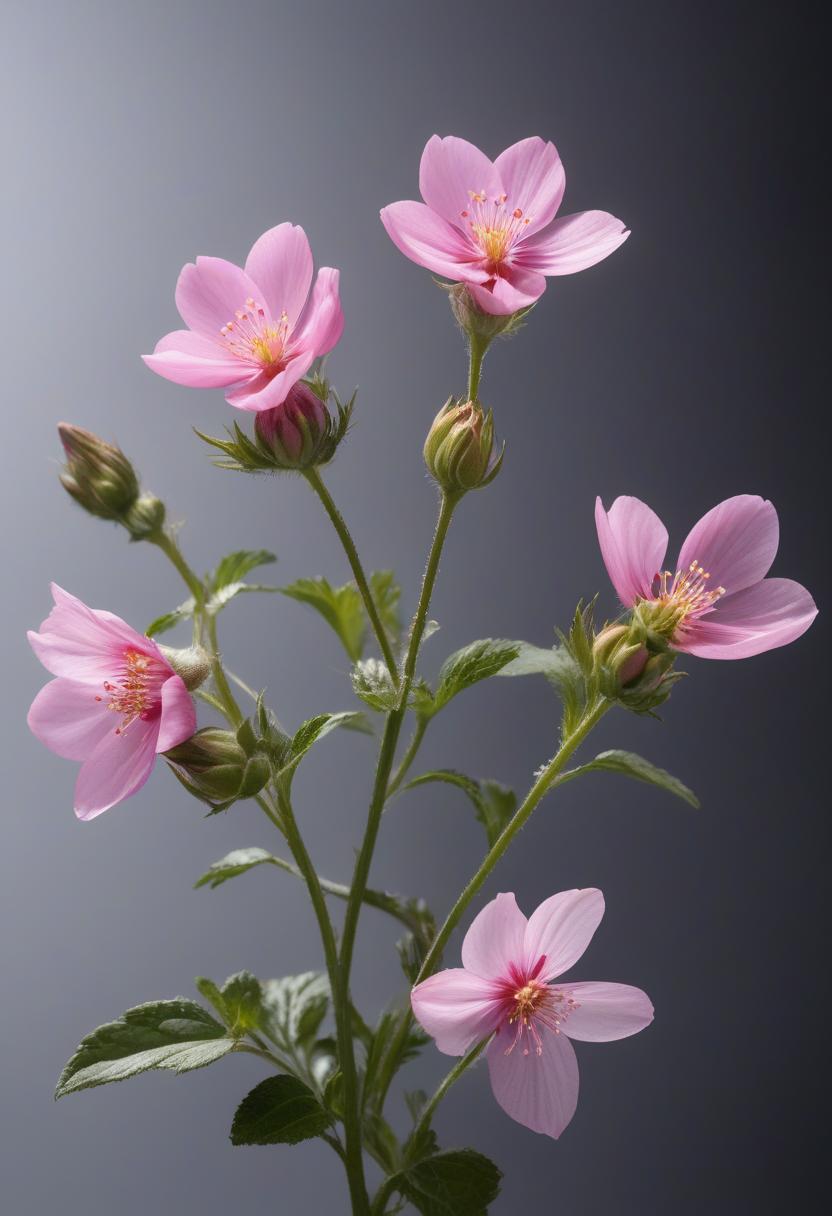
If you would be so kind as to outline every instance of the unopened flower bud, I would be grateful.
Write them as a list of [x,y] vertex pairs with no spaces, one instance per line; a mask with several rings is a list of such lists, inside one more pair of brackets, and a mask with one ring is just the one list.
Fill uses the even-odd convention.
[[593,654],[595,662],[613,675],[619,687],[624,688],[641,674],[649,658],[649,652],[639,640],[635,639],[629,626],[622,624],[605,626],[596,637],[593,644]]
[[424,448],[424,457],[429,471],[446,494],[456,496],[488,484],[496,476],[502,461],[503,452],[494,453],[494,432],[492,411],[485,413],[476,402],[457,402],[451,397],[436,416],[428,434]]
[[194,646],[187,648],[176,648],[160,645],[160,650],[176,674],[180,676],[190,692],[201,686],[210,673],[211,667],[211,659],[207,652],[200,646]]
[[66,456],[66,463],[60,475],[61,483],[70,495],[86,510],[97,517],[120,522],[139,497],[140,488],[137,476],[130,462],[121,450],[88,431],[67,423],[59,423],[58,431]]
[[167,752],[165,756],[179,780],[194,796],[213,805],[228,804],[240,798],[252,797],[264,787],[270,776],[270,766],[267,758],[261,754],[248,755],[233,732],[210,726],[197,732],[190,739]]
[[137,541],[148,539],[158,534],[164,522],[166,513],[164,504],[152,494],[142,494],[120,520],[130,534],[132,540]]
[[270,455],[277,467],[289,469],[303,469],[322,463],[332,455],[325,451],[331,428],[330,416],[322,399],[304,383],[297,383],[290,391],[285,401],[273,408],[257,413],[255,420],[255,432],[259,446]]

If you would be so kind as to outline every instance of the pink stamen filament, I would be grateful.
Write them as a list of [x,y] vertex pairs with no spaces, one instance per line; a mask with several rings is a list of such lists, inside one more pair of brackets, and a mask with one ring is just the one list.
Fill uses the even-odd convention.
[[[115,734],[123,734],[136,719],[147,720],[151,715],[154,698],[150,688],[153,660],[148,656],[129,649],[124,655],[125,668],[123,677],[116,682],[105,680],[102,685],[109,698],[107,709],[122,716],[121,726],[116,727]],[[100,695],[96,695],[97,702],[104,700]]]
[[506,195],[502,194],[495,199],[489,199],[483,190],[469,192],[470,202],[459,214],[467,223],[474,241],[489,262],[496,267],[506,256],[514,245],[522,236],[531,220],[519,207],[511,208]]
[[540,1029],[546,1029],[557,1035],[561,1033],[562,1025],[579,1004],[572,998],[536,979],[543,964],[542,958],[533,972],[522,985],[512,992],[510,998],[513,1003],[507,1020],[509,1025],[516,1028],[513,1039],[504,1053],[511,1054],[518,1045],[522,1044],[522,1055],[527,1056],[533,1052],[538,1056],[543,1055],[543,1040]]
[[726,593],[726,589],[722,586],[710,588],[708,582],[711,576],[695,559],[685,571],[677,570],[674,575],[671,571],[662,571],[654,577],[654,594],[656,599],[681,611],[683,616],[698,615],[711,609],[718,599]]
[[252,298],[247,298],[244,308],[237,310],[234,318],[228,321],[220,330],[221,343],[236,357],[248,362],[254,362],[265,368],[273,368],[284,359],[291,327],[285,309],[281,314],[279,321],[276,325],[268,319],[264,307]]

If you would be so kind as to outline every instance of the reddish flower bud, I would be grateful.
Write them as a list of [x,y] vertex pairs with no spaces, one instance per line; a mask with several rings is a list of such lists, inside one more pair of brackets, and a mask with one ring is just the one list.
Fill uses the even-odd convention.
[[293,386],[284,402],[273,408],[257,413],[255,420],[255,432],[259,446],[271,456],[278,468],[302,469],[318,464],[329,457],[324,451],[331,427],[330,416],[321,398],[305,384],[301,382]]

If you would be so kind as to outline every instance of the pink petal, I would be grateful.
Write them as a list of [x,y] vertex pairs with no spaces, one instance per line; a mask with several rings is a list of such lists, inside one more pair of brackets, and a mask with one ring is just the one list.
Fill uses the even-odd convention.
[[524,231],[529,237],[552,220],[562,200],[565,188],[565,174],[562,163],[554,145],[537,137],[531,137],[514,144],[499,155],[494,165],[502,181],[504,191],[508,195],[507,206],[512,210],[520,207],[529,223]]
[[293,327],[307,299],[312,279],[313,262],[309,242],[303,228],[287,222],[272,228],[257,239],[246,260],[245,272],[258,286],[273,317],[278,319],[284,311]]
[[180,274],[176,289],[176,305],[187,327],[211,340],[220,340],[222,327],[234,319],[236,310],[245,309],[247,299],[260,297],[262,293],[255,282],[242,269],[223,259],[212,257],[198,257],[195,264],[186,264]]
[[447,1055],[462,1055],[472,1046],[493,1032],[500,1018],[501,999],[494,996],[494,987],[490,982],[463,969],[448,969],[430,977],[412,990],[411,1001],[414,1015],[420,1024],[436,1041],[437,1048]]
[[527,966],[534,967],[543,955],[546,961],[538,975],[544,983],[559,975],[570,967],[583,955],[603,916],[604,900],[600,890],[589,888],[561,892],[544,901],[535,911],[529,919],[525,934],[524,949]]
[[318,272],[312,295],[300,321],[298,329],[292,337],[292,346],[297,349],[311,350],[317,358],[331,351],[340,339],[344,326],[344,318],[339,296],[339,270],[323,266]]
[[675,648],[700,657],[725,660],[746,658],[788,644],[803,634],[809,627],[817,614],[817,608],[810,593],[798,583],[790,579],[770,578],[718,601],[714,611],[692,622],[673,640]]
[[645,504],[636,498],[624,496],[616,499],[609,512],[605,511],[600,496],[596,499],[595,514],[596,527],[603,560],[610,578],[623,605],[629,609],[639,598],[650,598],[652,581],[664,563],[668,539],[667,531],[658,516]]
[[192,736],[196,729],[196,712],[193,700],[182,679],[177,675],[173,675],[161,685],[161,716],[156,747],[158,754],[176,746]]
[[546,230],[519,245],[515,252],[516,259],[524,265],[545,275],[565,275],[581,271],[605,259],[626,240],[630,233],[619,219],[603,211],[586,211],[556,219]]
[[158,719],[147,722],[137,719],[123,733],[117,734],[115,727],[103,738],[82,765],[76,784],[74,808],[78,818],[85,820],[93,818],[137,792],[146,782],[153,768],[158,730]]
[[499,277],[489,280],[488,286],[469,282],[469,290],[479,308],[491,315],[509,315],[531,306],[537,301],[546,289],[546,279],[537,272],[515,264],[507,264],[502,269]]
[[444,138],[434,135],[427,143],[421,158],[419,182],[421,194],[428,207],[449,222],[459,227],[464,223],[460,213],[470,207],[472,193],[483,192],[489,199],[497,199],[504,191],[500,176],[494,165],[476,146],[463,139],[451,136]]
[[779,525],[776,510],[770,502],[755,495],[740,495],[724,501],[710,511],[695,524],[682,545],[677,568],[684,571],[694,560],[709,573],[711,587],[722,585],[730,595],[762,580],[770,568],[777,551],[779,539]]
[[95,694],[88,683],[59,678],[48,683],[36,696],[30,708],[27,719],[30,730],[49,749],[66,759],[84,760],[106,734],[117,724],[114,715],[107,710],[106,702]]
[[557,1139],[572,1119],[577,1105],[579,1082],[577,1059],[569,1039],[564,1035],[543,1030],[542,1053],[538,1056],[533,1050],[524,1056],[521,1043],[508,1054],[506,1050],[514,1040],[512,1028],[504,1024],[488,1048],[487,1055],[492,1090],[498,1103],[511,1118],[534,1131]]
[[234,391],[226,393],[226,400],[234,407],[251,412],[257,412],[271,408],[282,403],[295,383],[308,371],[315,357],[313,350],[305,350],[290,358],[281,371],[273,375],[267,372],[262,372]]
[[157,344],[153,354],[142,356],[143,361],[158,374],[176,383],[191,387],[225,387],[238,381],[251,371],[243,362],[222,349],[216,341],[189,330],[179,330],[164,336]]
[[463,239],[460,232],[434,211],[420,202],[402,201],[388,205],[380,213],[382,222],[390,238],[400,251],[417,264],[445,277],[455,280],[462,279],[483,282],[487,276],[478,266],[482,254]]
[[113,675],[114,660],[120,664],[125,646],[137,648],[140,652],[156,654],[158,650],[151,641],[138,634],[119,618],[111,614],[93,611],[81,601],[53,583],[51,587],[55,606],[40,627],[40,632],[30,631],[27,636],[39,660],[54,675],[67,677],[76,681],[99,683]]
[[465,968],[476,975],[491,980],[505,978],[512,964],[522,965],[524,958],[523,948],[527,922],[526,918],[518,907],[513,893],[500,893],[484,907],[471,924],[462,944],[462,963]]
[[567,998],[573,998],[578,1004],[561,1024],[561,1033],[580,1041],[603,1042],[624,1038],[643,1030],[653,1019],[654,1011],[651,1001],[642,990],[628,985],[602,982],[557,984],[557,988]]

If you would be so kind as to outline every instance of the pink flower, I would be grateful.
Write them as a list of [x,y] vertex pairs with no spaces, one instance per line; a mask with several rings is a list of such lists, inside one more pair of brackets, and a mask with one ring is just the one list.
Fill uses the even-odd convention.
[[653,1005],[641,989],[614,983],[552,983],[584,953],[604,913],[604,899],[597,889],[562,891],[543,902],[527,921],[511,893],[500,894],[481,911],[468,930],[462,946],[462,968],[442,971],[413,988],[411,1000],[415,1016],[443,1053],[461,1056],[478,1042],[493,1034],[487,1053],[491,1084],[496,1100],[513,1119],[535,1131],[557,1138],[569,1123],[576,1109],[579,1084],[577,1061],[570,1039],[599,1042],[623,1038],[642,1030],[653,1018]]
[[195,707],[182,679],[175,672],[152,640],[136,632],[116,615],[93,609],[52,583],[54,607],[38,632],[30,631],[27,636],[39,660],[56,677],[37,694],[28,713],[28,725],[37,738],[60,756],[83,762],[76,784],[74,806],[79,819],[90,819],[137,792],[147,781],[157,755],[188,739],[196,729]]
[[225,397],[232,406],[249,411],[260,411],[279,405],[317,357],[328,353],[337,343],[344,329],[338,290],[339,270],[321,267],[310,297],[312,254],[304,229],[286,222],[264,233],[252,246],[244,270],[221,258],[200,257],[183,268],[176,287],[176,306],[189,329],[171,332],[159,341],[153,354],[142,356],[147,365],[165,378],[190,387],[230,387]]
[[420,168],[420,190],[425,203],[401,200],[382,209],[381,220],[394,243],[409,259],[443,277],[466,284],[477,305],[488,314],[508,315],[534,304],[546,289],[545,276],[569,274],[588,268],[611,254],[630,234],[621,221],[603,211],[580,212],[553,220],[565,190],[565,172],[554,145],[534,136],[510,146],[492,163],[478,148],[461,138],[432,136],[423,151]]
[[605,567],[625,608],[637,608],[647,623],[665,635],[676,649],[706,658],[741,659],[787,644],[806,632],[818,612],[810,593],[794,580],[765,577],[777,553],[779,534],[778,516],[772,503],[754,495],[740,495],[721,502],[698,521],[682,545],[674,571],[663,570],[669,533],[654,512],[636,497],[617,497],[608,513],[598,497],[594,516]]

